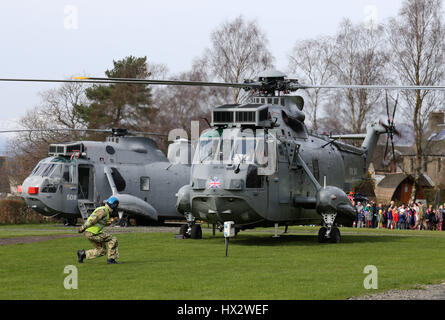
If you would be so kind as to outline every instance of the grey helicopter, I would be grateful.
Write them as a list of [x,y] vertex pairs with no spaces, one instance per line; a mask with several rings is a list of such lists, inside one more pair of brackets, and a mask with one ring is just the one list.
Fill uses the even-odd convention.
[[[49,144],[48,157],[40,161],[18,189],[27,206],[45,216],[51,216],[64,220],[66,225],[75,225],[80,216],[85,221],[95,208],[100,205],[111,195],[117,197],[119,201],[118,222],[120,226],[128,226],[130,219],[134,218],[137,224],[162,223],[167,219],[184,220],[184,216],[177,212],[174,204],[176,191],[189,181],[190,168],[188,155],[193,155],[193,149],[188,140],[176,139],[169,145],[167,158],[158,148],[155,141],[144,135],[161,135],[147,132],[130,132],[125,129],[102,130],[98,129],[75,130],[78,131],[111,132],[104,142],[98,141],[79,141]],[[1,132],[22,132],[47,131],[47,130],[10,130]],[[71,130],[72,129],[51,129],[52,131]]]
[[[253,93],[250,103],[225,105],[214,108],[212,112],[211,128],[202,133],[199,138],[192,165],[189,182],[179,189],[176,200],[177,210],[186,217],[187,224],[181,227],[180,232],[183,236],[198,239],[202,238],[201,226],[195,221],[202,220],[220,227],[226,222],[233,222],[235,231],[244,230],[262,226],[267,227],[282,225],[321,225],[318,235],[318,242],[340,242],[339,225],[351,226],[355,218],[355,211],[347,193],[355,183],[362,181],[365,177],[380,135],[387,134],[391,139],[397,132],[393,121],[372,123],[368,125],[366,134],[329,136],[312,133],[305,127],[304,98],[290,94],[298,90],[319,88],[330,89],[404,90],[445,90],[445,86],[337,85],[306,85],[277,71],[267,71],[260,74],[257,79],[237,83],[117,78],[103,78],[81,77],[68,80],[36,79],[0,79],[2,81],[75,82],[96,83],[119,83],[153,85],[213,86],[243,89]],[[344,143],[343,139],[363,139],[361,146]]]

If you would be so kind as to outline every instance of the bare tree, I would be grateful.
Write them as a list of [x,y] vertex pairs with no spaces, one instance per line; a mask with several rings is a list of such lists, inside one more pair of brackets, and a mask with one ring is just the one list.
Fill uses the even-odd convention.
[[86,129],[85,125],[75,110],[75,106],[85,102],[86,98],[84,93],[85,85],[77,83],[66,83],[57,89],[51,89],[40,94],[42,101],[40,105],[29,111],[17,122],[22,129],[35,129],[44,131],[21,133],[15,135],[14,139],[10,140],[8,144],[9,151],[13,158],[9,165],[14,172],[14,178],[17,179],[16,183],[21,183],[38,161],[48,156],[48,148],[49,144],[57,142],[77,140],[85,136],[85,132],[55,131],[49,129]]
[[[302,82],[314,85],[321,85],[328,84],[333,77],[332,67],[333,49],[333,39],[329,37],[320,37],[316,39],[304,40],[298,41],[295,45],[289,58],[289,71],[299,76]],[[318,130],[318,114],[321,104],[326,98],[328,91],[321,89],[313,89],[311,90],[305,90],[310,102],[305,108],[308,109],[308,114],[314,130]]]
[[[182,129],[186,131],[190,139],[191,136],[191,121],[200,121],[201,130],[207,127],[205,119],[210,120],[210,113],[211,109],[219,104],[223,104],[229,95],[231,89],[213,87],[167,86],[160,88],[160,87],[153,91],[153,104],[159,108],[158,120],[156,125],[158,132],[168,134],[171,129]],[[210,81],[210,77],[204,59],[195,59],[191,70],[169,77],[174,80],[195,81]],[[166,149],[166,140],[163,144],[163,149]]]
[[[444,40],[445,30],[441,21],[443,14],[441,0],[405,0],[397,18],[391,19],[388,26],[388,37],[393,53],[391,63],[401,83],[405,85],[439,85],[444,78],[445,64],[445,44]],[[404,105],[404,112],[408,117],[412,125],[414,136],[415,159],[414,163],[414,186],[411,201],[416,199],[419,179],[421,175],[424,152],[422,144],[426,121],[429,113],[444,104],[444,98],[442,93],[426,90],[419,90],[415,91],[403,91]]]
[[[268,49],[268,40],[255,21],[247,21],[241,16],[230,22],[225,22],[211,34],[211,47],[205,51],[205,58],[212,74],[219,80],[236,83],[242,82],[246,79],[251,79],[255,77],[262,71],[273,68],[273,59],[272,55]],[[233,89],[233,103],[244,102],[249,95],[237,89]]]
[[[340,26],[340,29],[337,35],[332,60],[333,71],[336,83],[351,85],[360,85],[383,84],[387,83],[387,69],[388,55],[385,48],[384,41],[384,30],[382,26],[378,26],[374,28],[368,28],[362,25],[354,25],[348,20],[344,20]],[[381,101],[383,96],[381,91],[365,90],[346,89],[337,93],[343,96],[344,104],[339,106],[341,113],[348,130],[353,133],[360,133],[364,131],[369,120],[381,110],[382,105]]]

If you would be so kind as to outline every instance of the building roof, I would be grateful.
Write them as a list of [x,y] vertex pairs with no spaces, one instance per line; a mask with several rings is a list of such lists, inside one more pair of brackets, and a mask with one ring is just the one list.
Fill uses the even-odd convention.
[[428,141],[445,141],[445,129],[436,134],[432,134],[428,139]]
[[[406,179],[410,179],[414,180],[414,177],[411,175],[403,173],[394,173],[392,174],[387,174],[385,178],[380,181],[377,186],[377,187],[384,188],[391,188],[396,189],[400,184],[402,182]],[[428,175],[424,174],[423,173],[420,177],[419,184],[424,188],[434,188],[435,184],[434,183]]]

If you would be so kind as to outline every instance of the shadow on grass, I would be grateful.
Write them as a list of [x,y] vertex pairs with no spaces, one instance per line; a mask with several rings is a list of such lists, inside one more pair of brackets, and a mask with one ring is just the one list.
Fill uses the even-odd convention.
[[[323,246],[336,245],[329,243],[319,243],[318,240],[317,235],[282,235],[278,238],[274,238],[269,235],[240,235],[230,240],[230,245],[260,246]],[[402,237],[369,236],[365,235],[364,236],[358,235],[345,235],[341,237],[341,241],[339,245],[348,245],[360,243],[391,243],[397,241],[401,241]],[[215,241],[220,242],[224,240],[223,238],[219,237],[217,238],[207,238],[202,241]]]

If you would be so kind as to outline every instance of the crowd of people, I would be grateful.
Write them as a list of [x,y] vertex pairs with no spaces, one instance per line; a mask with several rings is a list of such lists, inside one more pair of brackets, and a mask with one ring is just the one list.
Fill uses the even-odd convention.
[[365,205],[360,202],[352,203],[356,209],[356,220],[353,227],[362,228],[382,228],[404,230],[408,229],[425,230],[444,230],[445,226],[443,222],[445,221],[445,204],[440,206],[437,210],[431,205],[427,207],[420,203],[403,204],[397,207],[392,200],[389,206],[384,206],[381,202],[377,205],[375,201],[371,201]]

